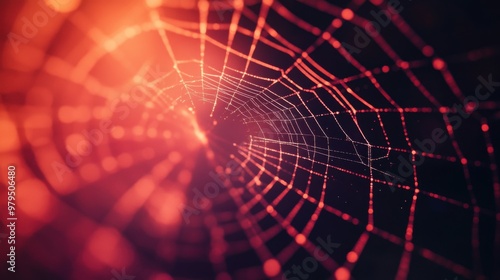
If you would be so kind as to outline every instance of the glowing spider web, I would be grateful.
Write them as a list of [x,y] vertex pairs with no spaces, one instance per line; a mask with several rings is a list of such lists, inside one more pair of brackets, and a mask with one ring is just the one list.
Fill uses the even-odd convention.
[[[106,182],[106,176],[97,175],[109,170],[139,168],[143,163],[153,167],[136,176],[134,186],[152,185],[148,193],[111,194],[120,197],[103,222],[124,231],[121,237],[129,240],[145,256],[128,271],[139,271],[141,267],[149,267],[143,277],[154,275],[154,271],[165,271],[176,279],[281,279],[282,273],[312,254],[318,245],[317,238],[330,238],[341,245],[311,274],[314,278],[361,279],[441,279],[457,275],[466,278],[492,276],[493,245],[498,247],[498,233],[484,236],[497,226],[500,186],[496,171],[490,116],[482,111],[496,110],[499,104],[493,100],[481,104],[461,129],[454,131],[446,114],[473,92],[474,81],[462,85],[451,70],[453,63],[470,63],[495,56],[496,50],[486,49],[448,58],[438,58],[431,46],[418,36],[400,14],[393,12],[391,22],[358,53],[350,54],[343,43],[354,37],[355,26],[362,27],[372,20],[370,11],[391,10],[385,1],[355,1],[342,5],[325,1],[300,1],[291,3],[267,0],[250,6],[236,0],[221,11],[214,2],[200,1],[191,7],[175,8],[166,4],[147,8],[148,19],[144,23],[123,27],[109,39],[93,29],[87,34],[95,42],[76,64],[69,77],[64,72],[54,73],[49,64],[60,66],[63,62],[53,59],[47,61],[46,71],[88,91],[101,107],[120,94],[108,81],[99,81],[100,69],[113,69],[97,63],[120,65],[132,78],[131,84],[139,84],[150,89],[147,97],[133,122],[121,124],[111,134],[113,139],[96,157],[103,162],[101,168],[91,164],[81,174],[91,182]],[[126,226],[157,188],[169,188],[172,181],[164,182],[172,170],[181,166],[196,173],[209,171],[196,169],[197,146],[186,148],[182,158],[168,151],[184,144],[181,139],[155,152],[149,146],[160,147],[169,129],[183,115],[209,120],[208,131],[226,122],[229,130],[214,136],[207,132],[208,144],[202,149],[217,170],[229,160],[229,153],[244,169],[243,175],[227,183],[227,189],[211,201],[211,208],[189,218],[191,223],[178,226],[180,234],[160,245],[156,253],[132,236],[142,231]],[[404,181],[389,183],[386,176],[396,173],[399,155],[416,160],[415,139],[429,138],[434,128],[442,128],[450,138],[431,153],[423,153],[425,163],[412,166],[414,172]],[[148,36],[144,43],[157,43],[154,58],[137,72],[135,66],[140,59],[151,58],[126,44],[144,34]],[[146,77],[146,69],[155,64],[166,71],[151,78]],[[124,142],[118,149],[128,153],[117,154],[113,149],[112,141]],[[78,14],[69,19],[75,25],[85,25]],[[135,206],[125,205],[134,195],[141,194]],[[91,218],[94,214],[83,211],[88,204],[73,207]],[[474,145],[465,139],[474,131]],[[146,147],[129,149],[132,142]],[[240,142],[226,140],[233,133]],[[201,179],[186,185],[204,184]],[[117,60],[105,62],[107,54]],[[467,220],[445,220],[451,216]],[[439,174],[449,171],[453,176]]]

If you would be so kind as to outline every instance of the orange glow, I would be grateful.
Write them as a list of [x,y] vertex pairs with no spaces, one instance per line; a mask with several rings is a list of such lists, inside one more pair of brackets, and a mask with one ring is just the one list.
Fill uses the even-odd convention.
[[155,8],[159,7],[163,4],[163,0],[146,0],[146,2],[147,6],[151,8]]
[[[30,201],[30,203],[20,203],[19,208],[33,218],[43,221],[49,221],[56,213],[52,211],[53,209],[54,201],[52,196],[47,188],[45,184],[38,180],[34,179],[30,179],[21,182],[19,182],[26,186],[29,186],[29,188],[21,188],[18,192],[18,199],[24,201]],[[31,200],[30,197],[36,197],[36,200]]]
[[125,131],[123,127],[119,126],[115,126],[111,131],[111,136],[117,139],[123,138],[125,134]]
[[5,119],[2,115],[2,118],[0,118],[0,131],[2,131],[2,134],[7,136],[8,134],[8,137],[2,137],[0,140],[0,152],[6,152],[11,150],[15,150],[19,148],[19,141],[15,124],[8,119]]
[[349,280],[350,278],[350,272],[347,268],[343,267],[339,267],[335,272],[335,274],[336,280]]
[[343,12],[341,14],[342,18],[343,18],[348,21],[352,20],[354,18],[354,14],[352,10],[348,8],[347,8],[341,11]]
[[143,177],[134,184],[121,198],[117,203],[115,207],[115,211],[127,217],[131,214],[135,212],[138,208],[142,206],[145,201],[154,190],[155,182],[152,178],[148,177]]
[[334,28],[339,28],[343,25],[342,20],[341,20],[337,18],[332,21],[332,26],[336,27]]
[[50,7],[56,11],[62,13],[67,13],[71,12],[75,10],[80,6],[81,0],[45,0],[45,3]]
[[177,209],[181,206],[180,202],[184,201],[184,196],[181,192],[173,191],[169,192],[161,191],[157,191],[151,198],[150,202],[147,207],[149,215],[158,223],[165,225],[174,225],[180,223],[182,218],[179,211]]
[[305,243],[307,239],[306,238],[303,234],[297,234],[295,238],[295,241],[300,245],[306,244]]
[[[452,9],[466,20],[469,33],[450,29],[449,16],[440,12],[438,20],[418,15],[437,4],[432,1],[401,13],[386,0],[316,1],[261,0],[5,0],[1,2],[3,44],[0,75],[0,171],[0,224],[9,223],[8,200],[7,166],[15,166],[17,231],[16,254],[19,279],[120,279],[126,268],[129,278],[151,280],[198,279],[280,279],[294,265],[309,264],[314,257],[319,267],[307,279],[410,279],[438,271],[463,278],[491,278],[491,270],[481,257],[481,248],[490,247],[493,234],[480,227],[495,217],[493,201],[500,201],[500,180],[498,174],[496,124],[500,103],[494,95],[483,100],[500,79],[493,62],[500,48],[476,34],[495,34],[487,28],[475,34],[476,18],[457,6]],[[426,162],[421,166],[412,165],[402,182],[393,177],[409,166],[399,158]],[[443,130],[447,140],[427,152],[428,141],[414,141],[436,137]],[[463,113],[454,104],[462,101],[470,117],[457,129],[458,119]],[[381,256],[391,269],[370,270]],[[441,246],[451,234],[455,241],[471,246]],[[341,245],[333,254],[318,238]],[[371,21],[381,27],[376,37],[368,34]],[[0,230],[0,245],[5,245],[5,228]],[[452,213],[461,219],[448,219],[438,216]],[[446,44],[429,45],[446,36]],[[435,175],[434,164],[444,171]],[[391,207],[399,216],[391,219]]]
[[444,69],[446,65],[444,61],[442,59],[438,58],[436,58],[433,62],[433,66],[436,70],[440,70]]
[[208,143],[208,139],[207,139],[205,134],[200,130],[196,128],[195,128],[194,132],[198,139],[202,144],[206,144]]
[[102,161],[102,163],[103,169],[109,172],[116,170],[117,166],[117,162],[115,158],[111,157],[105,157]]
[[41,129],[45,129],[51,127],[52,123],[52,120],[50,116],[46,114],[34,114],[32,115],[27,117],[25,121],[24,122],[24,127],[30,129],[37,129],[37,128]]
[[103,264],[113,267],[122,267],[128,265],[132,260],[133,255],[132,255],[130,247],[125,239],[122,238],[119,232],[112,228],[104,228],[104,227],[96,230],[91,237],[87,249],[90,254],[92,259],[87,258],[87,262],[96,263],[96,261],[100,262]]
[[168,155],[168,159],[173,163],[178,163],[182,158],[181,154],[175,151],[173,151]]
[[269,277],[273,277],[279,274],[277,273],[280,273],[281,267],[281,266],[277,260],[275,259],[269,259],[265,261],[263,267],[264,273]]
[[187,184],[191,181],[192,175],[191,171],[187,169],[183,169],[185,170],[180,171],[178,177],[178,181],[183,184]]
[[348,253],[346,258],[347,258],[348,261],[352,263],[356,262],[358,259],[358,254],[355,252],[352,251]]

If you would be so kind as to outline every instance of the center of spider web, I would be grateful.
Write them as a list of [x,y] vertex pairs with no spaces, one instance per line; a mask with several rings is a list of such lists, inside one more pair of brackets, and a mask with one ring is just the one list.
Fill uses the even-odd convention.
[[229,159],[229,156],[237,153],[237,147],[243,145],[248,142],[249,138],[248,133],[246,130],[246,126],[240,118],[230,118],[224,119],[215,116],[211,118],[208,110],[198,109],[196,112],[196,123],[197,125],[195,134],[202,135],[204,143],[207,149],[212,156],[210,157],[215,157],[219,160]]

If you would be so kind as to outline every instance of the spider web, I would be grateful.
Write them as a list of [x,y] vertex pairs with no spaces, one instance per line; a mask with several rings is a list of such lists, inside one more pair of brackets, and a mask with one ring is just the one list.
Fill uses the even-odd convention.
[[[190,30],[192,38],[200,40],[200,68],[202,79],[185,82],[187,94],[194,105],[200,102],[212,104],[211,116],[215,114],[217,119],[240,119],[249,129],[250,141],[238,145],[237,160],[245,170],[245,184],[236,182],[237,190],[228,192],[238,208],[237,217],[260,263],[275,262],[285,268],[299,252],[313,254],[316,237],[330,230],[335,237],[343,236],[347,224],[354,226],[348,233],[356,232],[356,238],[345,244],[345,256],[323,263],[324,268],[340,279],[347,278],[357,268],[362,271],[367,263],[357,264],[365,251],[373,250],[371,243],[381,243],[400,252],[400,260],[391,265],[392,273],[385,277],[404,279],[412,272],[411,263],[418,267],[426,260],[466,278],[483,274],[480,256],[479,217],[484,210],[494,216],[491,208],[479,205],[471,176],[471,160],[456,139],[447,114],[455,110],[450,103],[464,100],[464,93],[442,59],[435,56],[432,47],[424,42],[394,10],[391,23],[400,40],[406,40],[417,54],[415,60],[405,60],[396,47],[383,36],[373,36],[370,57],[352,55],[340,38],[344,33],[340,30],[366,26],[370,20],[357,12],[367,8],[388,11],[392,8],[382,1],[351,3],[347,8],[323,1],[301,2],[301,8],[330,16],[330,24],[316,25],[303,19],[288,8],[285,3],[265,1],[256,10],[234,2],[234,11],[226,24],[209,24],[209,3],[201,1],[198,6],[200,15],[199,30]],[[424,153],[423,157],[438,161],[440,165],[453,165],[463,179],[460,196],[426,181],[422,184],[420,166],[413,164],[413,176],[403,183],[388,182],[387,162],[401,155],[416,161],[417,147],[412,143],[417,133],[410,122],[431,114],[435,125],[447,127],[450,139],[446,144],[454,148],[442,153]],[[466,249],[475,259],[473,268],[439,248],[415,238],[415,232],[424,235],[425,230],[414,228],[419,224],[418,207],[427,208],[428,199],[454,205],[469,213],[471,232]],[[489,169],[498,202],[498,181],[487,119],[476,114],[478,125],[482,125],[483,142],[489,160],[473,163]],[[431,78],[419,75],[422,70],[436,72],[447,86],[446,93],[435,94],[425,83]],[[183,25],[167,17],[157,17],[154,10],[151,18],[166,29],[158,32],[165,38],[164,32],[178,33],[174,27]],[[389,83],[397,80],[418,97],[396,91]],[[205,62],[208,54],[225,60],[222,66]],[[387,195],[388,187],[396,187],[400,193],[395,199]],[[214,41],[220,31],[227,33],[227,41]],[[391,225],[381,220],[391,216],[401,224]],[[300,34],[286,38],[287,29]],[[396,200],[395,205],[384,207],[388,199]],[[394,214],[385,213],[392,208],[401,212]],[[183,80],[187,75],[179,70],[178,74]],[[276,239],[288,240],[275,245]],[[221,232],[227,232],[226,226],[220,226]]]
[[[197,2],[186,1],[185,5],[149,1],[144,23],[120,27],[110,38],[93,29],[86,34],[92,39],[89,50],[78,59],[70,75],[50,69],[71,61],[48,60],[44,70],[82,90],[101,107],[117,96],[123,101],[132,98],[105,84],[114,84],[96,77],[117,65],[133,76],[125,87],[134,84],[147,88],[147,100],[139,105],[142,110],[131,110],[137,117],[114,128],[110,142],[95,156],[103,165],[84,165],[74,188],[83,191],[88,182],[105,184],[109,179],[103,175],[110,164],[120,171],[136,170],[134,192],[111,193],[118,201],[99,223],[112,225],[122,231],[121,236],[132,243],[140,260],[127,270],[145,278],[166,271],[160,279],[282,279],[282,273],[313,255],[319,247],[322,255],[330,255],[311,275],[315,279],[403,279],[492,278],[499,240],[497,231],[500,189],[492,134],[498,102],[493,99],[480,103],[477,109],[470,104],[466,108],[471,115],[459,128],[453,129],[449,114],[458,112],[455,106],[474,93],[478,75],[490,73],[460,71],[461,67],[494,57],[497,51],[489,47],[442,58],[387,1],[265,1],[252,3],[201,0]],[[161,242],[155,254],[153,245],[140,242],[140,226],[131,227],[134,214],[151,199],[156,188],[172,189],[173,181],[165,181],[175,169],[187,169],[201,176],[183,190],[204,185],[210,170],[220,170],[231,158],[243,169],[243,174],[225,182],[226,188],[209,203],[209,208],[189,217],[191,222],[178,224],[178,234]],[[206,121],[206,142],[200,155],[196,147],[183,149],[182,158],[171,150],[182,150],[183,141],[161,144],[182,116]],[[373,12],[391,12],[390,23],[377,34],[368,34],[368,45],[352,52],[357,27],[362,29],[373,20]],[[448,138],[431,152],[422,152],[416,142],[431,137],[434,128],[443,130]],[[410,162],[411,176],[403,176],[397,172],[402,157]],[[320,247],[319,239],[332,240],[341,245],[332,252]],[[87,25],[81,14],[74,14],[68,20],[79,29]],[[97,214],[85,210],[89,205],[70,206],[81,215],[95,219]],[[155,44],[145,52],[126,44],[141,40],[142,45]],[[145,181],[153,180],[150,191],[139,192]],[[119,154],[112,149],[114,141],[123,143],[117,149],[129,152]],[[163,70],[150,77],[147,72],[154,65]],[[123,203],[136,201],[127,212]],[[60,52],[54,45],[48,52]]]

